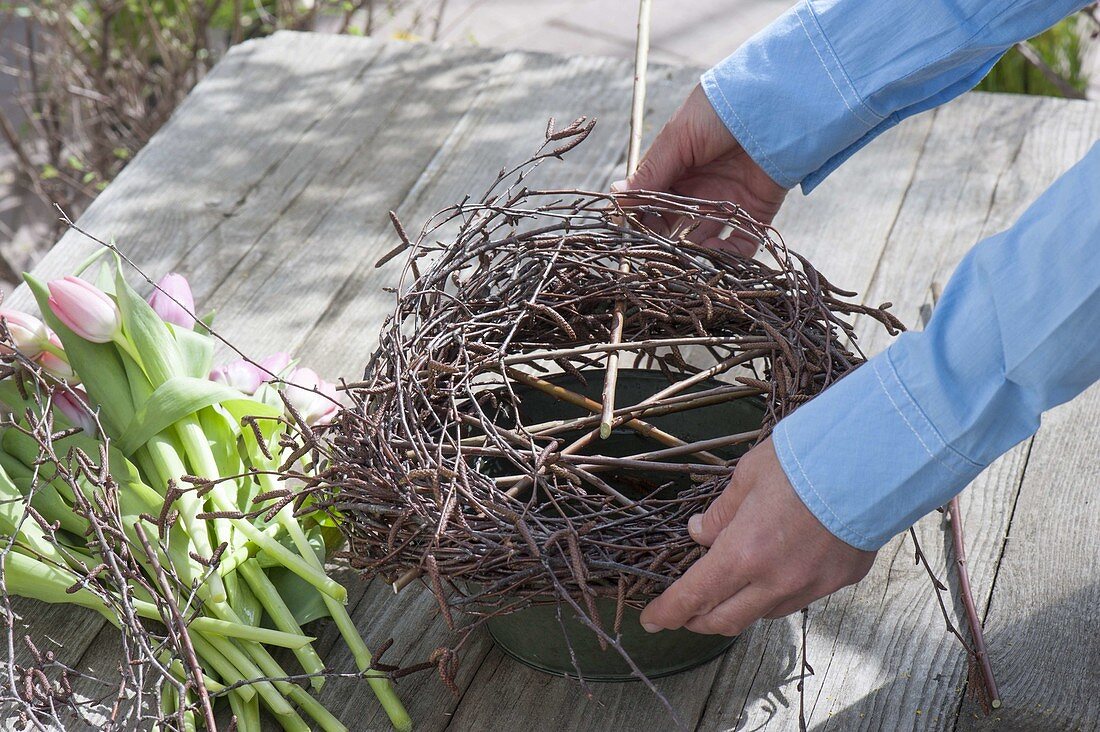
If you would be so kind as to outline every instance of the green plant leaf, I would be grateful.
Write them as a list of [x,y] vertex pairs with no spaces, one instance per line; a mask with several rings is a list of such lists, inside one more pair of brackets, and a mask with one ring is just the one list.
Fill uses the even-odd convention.
[[[314,587],[297,575],[282,567],[276,567],[267,571],[267,575],[298,623],[302,625],[317,619],[330,616],[321,593]],[[309,541],[317,556],[324,562],[325,545],[323,539],[317,531],[309,531]]]
[[[48,470],[37,476],[32,468],[25,465],[16,457],[5,451],[0,451],[0,465],[24,496],[29,495],[33,485],[34,492],[31,498],[31,506],[50,522],[57,521],[63,529],[81,536],[87,527],[87,522],[76,514],[47,479],[51,477]],[[15,430],[6,430],[10,433]]]
[[224,475],[233,475],[242,472],[243,466],[237,446],[239,431],[219,404],[214,404],[199,411],[198,416],[203,433],[207,436],[209,443],[220,473]]
[[153,385],[157,386],[175,377],[185,375],[184,360],[176,341],[165,323],[145,300],[126,282],[120,267],[116,267],[115,288],[123,323],[124,337],[128,338],[141,359],[141,366]]
[[314,620],[330,616],[321,593],[317,589],[297,575],[282,567],[277,567],[268,570],[268,577],[277,588],[281,597],[299,625],[303,625]]
[[232,419],[242,439],[244,448],[250,463],[259,468],[265,468],[266,459],[259,448],[255,431],[250,427],[242,427],[242,420],[248,417],[258,417],[256,423],[270,453],[277,454],[277,437],[283,429],[283,423],[277,419],[283,414],[282,403],[274,404],[265,391],[267,385],[263,385],[248,402],[223,403],[223,407]]
[[196,330],[200,331],[204,331],[208,333],[213,326],[215,318],[217,313],[216,309],[212,309],[199,317],[196,324]]
[[212,339],[203,333],[169,325],[169,330],[175,338],[181,354],[186,375],[195,378],[206,379],[212,369],[214,356],[214,344]]
[[241,581],[238,585],[235,598],[233,604],[233,608],[244,623],[255,626],[259,626],[263,617],[263,607],[260,601],[252,591],[247,582]]
[[155,435],[184,418],[214,404],[222,404],[232,413],[254,414],[260,416],[277,416],[270,407],[250,399],[238,391],[230,387],[203,379],[182,376],[171,379],[160,385],[139,409],[121,437],[117,441],[117,445],[123,454],[129,456]]
[[[210,438],[211,449],[222,475],[235,475],[244,473],[252,462],[249,450],[255,450],[255,437],[250,428],[241,429],[239,418],[235,418],[220,402],[198,412],[202,431]],[[261,490],[254,479],[241,479],[237,483],[236,505],[247,511],[255,508],[252,502],[254,497]],[[250,435],[250,447],[244,446],[242,438],[244,434]],[[240,411],[254,412],[253,405],[241,406]]]
[[[0,532],[7,537],[13,536],[22,521],[25,509],[22,494],[1,465],[0,467]],[[34,526],[27,528],[32,533],[36,527],[41,534],[41,530],[36,521],[28,521]]]
[[16,383],[16,377],[10,377],[0,381],[0,404],[3,404],[7,409],[16,414],[21,414],[31,403],[25,400]]

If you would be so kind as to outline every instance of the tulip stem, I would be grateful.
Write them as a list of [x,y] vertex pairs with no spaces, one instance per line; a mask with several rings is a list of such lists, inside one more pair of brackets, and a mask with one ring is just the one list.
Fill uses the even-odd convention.
[[[308,732],[308,727],[286,699],[274,686],[270,681],[262,680],[265,676],[248,656],[232,643],[225,639],[193,632],[192,639],[198,653],[205,657],[214,657],[216,653],[238,671],[233,678],[227,678],[225,673],[218,671],[228,685],[244,680],[255,680],[252,685],[284,728]],[[212,647],[214,652],[209,652]]]
[[[75,269],[73,273],[75,276],[79,276],[96,263],[103,257],[114,250],[114,241],[110,245],[98,248]],[[116,259],[120,268],[121,266],[121,261],[116,253]]]
[[[321,596],[341,635],[355,659],[358,670],[365,674],[371,669],[372,656],[344,605],[325,595]],[[389,679],[381,675],[366,675],[367,680],[394,727],[398,730],[412,730],[411,718],[396,693]],[[323,572],[323,563],[318,558],[303,529],[291,512],[291,505],[286,505],[278,512],[276,519],[287,532],[298,550],[313,567]],[[277,482],[271,472],[263,471],[260,475],[260,482],[265,491],[271,491],[278,488]]]
[[[265,572],[253,562],[246,562],[240,565],[238,573],[249,586],[279,630],[294,635],[304,635],[300,626]],[[317,692],[323,687],[324,679],[322,675],[325,670],[324,663],[311,645],[307,644],[293,651],[306,674],[313,674],[311,685]],[[326,596],[322,595],[329,602],[335,602]]]
[[[221,494],[218,499],[224,500],[228,497],[223,494],[228,490],[225,483],[220,482],[221,472],[212,453],[205,434],[193,414],[177,423],[176,427],[193,471],[197,476],[215,481],[212,492]],[[224,543],[229,550],[234,547],[232,526],[229,520],[218,517],[214,522],[215,533],[220,543]]]
[[48,341],[43,341],[38,344],[41,351],[49,353],[63,360],[68,364],[68,358],[63,348],[59,347]]
[[[214,556],[206,523],[197,516],[201,511],[201,502],[194,491],[183,491],[177,499],[181,518],[197,554],[206,558]],[[146,445],[150,459],[157,465],[158,471],[165,479],[179,482],[187,472],[186,468],[171,442],[163,434],[152,437]],[[210,602],[223,603],[227,598],[224,583],[220,574],[216,571],[209,574],[207,585]]]
[[[341,603],[346,602],[347,594],[345,588],[321,570],[316,570],[304,559],[262,531],[247,519],[231,519],[231,525],[245,535],[247,539],[257,545],[275,560],[325,594]],[[180,422],[180,432],[193,466],[201,477],[218,479],[219,475],[215,459],[201,429],[192,417]],[[238,513],[240,509],[235,500],[227,494],[224,484],[219,483],[214,486],[209,495],[217,511]]]

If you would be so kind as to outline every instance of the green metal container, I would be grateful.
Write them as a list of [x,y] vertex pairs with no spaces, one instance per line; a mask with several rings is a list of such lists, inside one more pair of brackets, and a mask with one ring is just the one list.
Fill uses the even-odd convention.
[[[621,681],[638,680],[620,654],[612,648],[602,650],[595,635],[577,619],[571,607],[548,597],[546,602],[506,615],[491,618],[487,623],[491,636],[504,652],[523,663],[546,673],[576,677],[577,672],[569,652],[570,645],[585,681]],[[649,634],[640,627],[638,610],[627,608],[621,626],[621,643],[641,671],[650,679],[689,670],[723,653],[736,639],[717,635],[700,635],[683,629]],[[650,418],[645,420],[689,442],[759,429],[765,409],[759,400],[745,398],[697,409]],[[525,424],[588,415],[586,411],[535,390],[520,388],[516,391],[522,402],[520,410]],[[669,383],[659,371],[636,369],[619,369],[616,402],[620,405],[635,404],[665,388]],[[606,440],[597,440],[589,453],[620,457],[666,447],[621,427]],[[641,497],[671,479],[668,474],[624,471],[617,473],[601,473],[602,478],[628,497]],[[603,371],[584,371],[588,384],[562,373],[547,379],[598,401],[602,395]],[[615,600],[601,599],[596,602],[605,628],[613,627]],[[711,451],[728,460],[741,455],[747,448],[741,446]],[[661,496],[672,496],[687,485],[685,476],[662,490]],[[712,379],[694,388],[699,391],[725,385]],[[562,435],[566,442],[579,435]]]

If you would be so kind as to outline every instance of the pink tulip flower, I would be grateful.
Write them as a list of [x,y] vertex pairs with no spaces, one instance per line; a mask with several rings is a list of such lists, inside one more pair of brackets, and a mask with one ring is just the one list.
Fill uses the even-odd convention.
[[80,337],[91,342],[106,343],[115,339],[121,331],[122,323],[118,307],[111,297],[93,285],[76,277],[68,276],[63,279],[50,281],[48,285],[50,295],[48,303],[54,314],[71,330]]
[[248,395],[253,395],[268,377],[264,371],[247,361],[241,359],[211,370],[209,380],[230,386]]
[[276,352],[261,360],[255,365],[243,359],[238,360],[214,369],[209,373],[209,379],[214,382],[221,383],[231,386],[246,394],[251,395],[257,391],[261,384],[274,380],[288,367],[291,361],[289,354],[282,352]]
[[[57,378],[66,380],[71,384],[79,383],[76,373],[66,359],[50,351],[43,350],[37,358],[39,364],[49,373]],[[49,343],[57,349],[62,349],[62,345],[57,335],[51,332],[49,336]]]
[[334,385],[321,379],[311,368],[297,368],[287,379],[287,398],[308,425],[321,425],[330,422],[338,410],[338,393]]
[[264,374],[264,381],[269,381],[276,377],[280,377],[290,364],[291,360],[291,356],[286,352],[280,351],[266,357],[258,362],[260,367],[268,372]]
[[189,329],[193,329],[196,321],[192,314],[195,309],[195,305],[192,290],[186,278],[176,273],[168,273],[158,281],[157,285],[149,297],[148,302],[153,309],[165,322]]
[[[26,358],[34,358],[42,352],[42,346],[49,341],[49,333],[44,323],[33,316],[14,310],[0,310],[0,318],[5,321],[13,344]],[[13,352],[8,345],[0,344],[0,354],[9,355]]]
[[95,435],[97,431],[97,423],[89,407],[89,397],[82,389],[73,388],[71,394],[69,390],[59,388],[54,393],[53,400],[58,409],[73,426],[81,428],[86,434]]

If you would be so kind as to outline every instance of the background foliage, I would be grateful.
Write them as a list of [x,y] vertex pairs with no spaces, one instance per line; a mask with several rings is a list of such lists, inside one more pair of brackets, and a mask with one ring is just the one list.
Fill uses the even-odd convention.
[[25,119],[20,124],[0,112],[0,138],[14,150],[19,171],[42,200],[62,206],[69,214],[78,214],[168,119],[176,107],[229,46],[282,29],[314,30],[361,35],[371,34],[380,20],[391,18],[399,9],[407,20],[407,35],[437,32],[443,2],[431,0],[0,0],[0,22],[24,19],[25,37],[18,39],[17,63],[0,71],[18,77],[18,103]]
[[1024,44],[1019,44],[1008,52],[994,67],[976,88],[985,91],[1076,97],[1083,98],[1089,81],[1084,69],[1084,61],[1088,43],[1095,38],[1098,26],[1087,11],[1079,15],[1072,16]]

